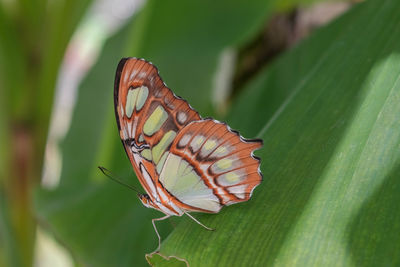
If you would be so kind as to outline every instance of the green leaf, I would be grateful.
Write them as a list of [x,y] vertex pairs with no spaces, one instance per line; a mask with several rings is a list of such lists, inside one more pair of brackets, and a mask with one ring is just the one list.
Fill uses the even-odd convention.
[[146,254],[146,258],[149,264],[153,266],[158,266],[156,265],[162,264],[163,266],[174,267],[186,267],[188,266],[188,262],[182,259],[172,256],[164,256],[158,253],[152,253],[150,254]]
[[187,219],[176,228],[163,243],[161,251],[164,255],[174,255],[185,259],[193,266],[388,266],[394,266],[400,264],[400,182],[399,178],[400,164],[400,42],[400,2],[394,1],[368,1],[360,4],[335,22],[320,30],[310,38],[278,60],[274,65],[260,74],[237,101],[228,120],[233,127],[242,131],[246,137],[256,136],[264,139],[264,148],[256,154],[262,158],[264,181],[254,192],[253,199],[246,203],[225,208],[217,215],[200,215],[196,216],[207,226],[216,228],[216,232],[209,232]]

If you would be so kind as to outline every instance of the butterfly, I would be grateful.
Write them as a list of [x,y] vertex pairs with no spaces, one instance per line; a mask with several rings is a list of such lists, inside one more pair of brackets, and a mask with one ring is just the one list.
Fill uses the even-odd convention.
[[114,89],[114,103],[116,119],[119,132],[125,151],[146,194],[139,194],[140,199],[144,206],[161,211],[165,216],[151,220],[159,241],[158,251],[161,240],[154,222],[163,220],[171,216],[181,216],[185,214],[207,229],[211,230],[193,217],[189,212],[217,213],[225,206],[249,200],[255,187],[261,183],[262,175],[259,168],[261,160],[253,155],[253,151],[262,147],[262,140],[256,139],[251,140],[245,139],[224,123],[210,118],[203,118],[183,99],[175,95],[166,85],[161,78],[157,68],[151,63],[143,59],[133,58],[122,58],[118,65],[116,73]]

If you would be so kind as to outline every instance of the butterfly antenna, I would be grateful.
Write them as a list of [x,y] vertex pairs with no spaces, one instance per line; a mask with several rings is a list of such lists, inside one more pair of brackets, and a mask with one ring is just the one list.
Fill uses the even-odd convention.
[[124,182],[120,179],[113,177],[113,174],[107,169],[101,166],[98,166],[98,167],[104,175],[116,182],[138,193],[139,194],[144,194],[141,192],[136,188]]

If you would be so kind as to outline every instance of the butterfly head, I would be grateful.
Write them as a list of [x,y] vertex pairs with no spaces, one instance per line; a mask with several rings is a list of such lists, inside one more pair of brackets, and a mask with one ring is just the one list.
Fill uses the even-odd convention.
[[138,194],[138,196],[144,206],[150,208],[154,208],[154,206],[153,202],[150,198],[148,194]]

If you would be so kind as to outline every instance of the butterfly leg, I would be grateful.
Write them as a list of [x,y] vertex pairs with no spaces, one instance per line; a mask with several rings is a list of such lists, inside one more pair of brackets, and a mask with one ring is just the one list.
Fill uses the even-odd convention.
[[191,215],[189,213],[185,212],[184,212],[185,214],[197,223],[206,229],[210,231],[214,231],[215,229],[208,227],[203,224]]
[[160,218],[158,218],[152,219],[152,222],[153,226],[158,238],[158,246],[156,250],[155,251],[155,252],[159,252],[161,247],[161,238],[156,227],[155,222],[157,221],[161,221],[166,219],[170,217],[172,215],[168,215],[164,216]]

